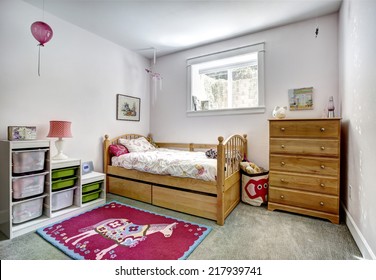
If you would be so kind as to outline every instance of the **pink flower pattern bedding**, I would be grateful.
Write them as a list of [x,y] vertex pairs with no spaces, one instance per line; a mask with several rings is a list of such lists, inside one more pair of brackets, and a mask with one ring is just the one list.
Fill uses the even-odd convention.
[[192,152],[170,149],[158,148],[158,149],[142,152],[132,152],[116,157],[117,156],[112,157],[112,165],[126,168],[127,169],[135,169],[139,171],[163,175],[169,175],[179,177],[185,177],[199,179],[207,181],[215,181],[217,172],[217,160],[206,157],[205,152]]

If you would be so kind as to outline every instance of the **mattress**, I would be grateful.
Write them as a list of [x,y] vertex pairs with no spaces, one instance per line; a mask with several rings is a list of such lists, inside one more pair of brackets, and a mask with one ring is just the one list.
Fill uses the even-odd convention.
[[204,152],[193,152],[169,149],[161,148],[156,149],[156,150],[144,152],[132,152],[116,157],[117,156],[112,157],[112,166],[122,167],[128,169],[134,169],[139,171],[162,175],[169,175],[177,177],[182,177],[199,179],[207,181],[215,181],[217,173],[217,160],[215,159],[207,158]]

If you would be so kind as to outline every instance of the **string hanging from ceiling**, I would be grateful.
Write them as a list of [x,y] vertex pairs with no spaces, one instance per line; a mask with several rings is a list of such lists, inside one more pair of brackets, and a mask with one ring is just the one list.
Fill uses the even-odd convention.
[[154,68],[156,64],[156,49],[154,48],[149,48],[153,50],[153,62],[150,68],[145,68],[145,70],[149,75],[152,79],[154,87],[154,89],[155,91],[157,86],[159,83],[159,88],[161,91],[162,85],[162,79],[163,79],[160,73],[154,72]]

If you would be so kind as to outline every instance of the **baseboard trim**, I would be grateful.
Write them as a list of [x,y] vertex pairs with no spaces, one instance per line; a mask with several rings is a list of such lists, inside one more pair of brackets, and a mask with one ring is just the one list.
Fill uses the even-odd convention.
[[345,221],[345,222],[349,229],[358,247],[362,254],[364,259],[372,260],[376,260],[376,256],[368,244],[368,243],[359,229],[356,224],[350,213],[348,211],[344,204],[342,202],[342,206],[346,214]]

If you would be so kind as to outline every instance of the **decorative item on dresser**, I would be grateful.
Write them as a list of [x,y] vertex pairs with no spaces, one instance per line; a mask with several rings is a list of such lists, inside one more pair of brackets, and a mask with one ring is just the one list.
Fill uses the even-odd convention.
[[327,219],[334,223],[339,224],[340,162],[340,133],[341,125],[340,118],[331,118],[329,119],[297,119],[269,120],[270,146],[269,200],[268,205],[268,210],[283,210]]

